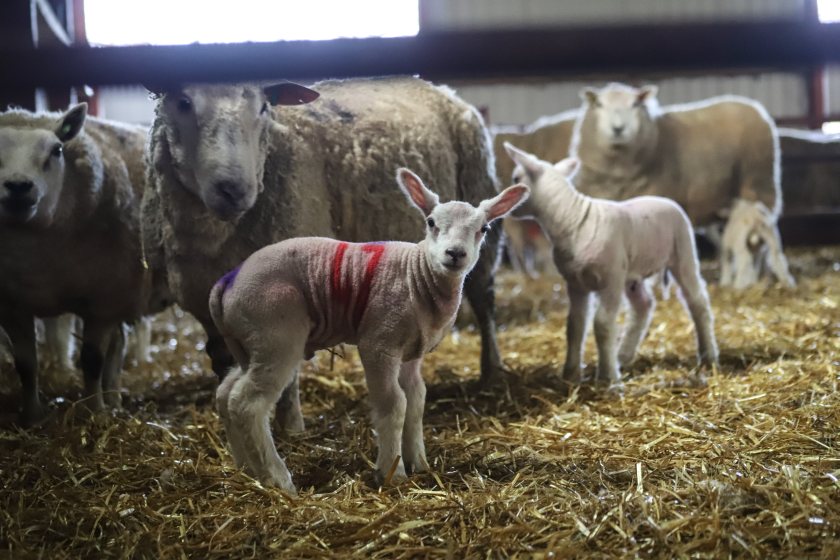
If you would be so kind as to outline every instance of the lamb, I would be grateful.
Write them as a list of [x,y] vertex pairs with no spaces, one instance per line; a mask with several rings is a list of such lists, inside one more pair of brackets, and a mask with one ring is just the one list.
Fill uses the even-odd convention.
[[[779,141],[775,126],[764,108],[756,101],[734,96],[719,97],[692,104],[660,108],[656,99],[657,87],[650,85],[639,88],[613,83],[599,90],[586,88],[581,92],[585,102],[575,127],[571,152],[582,164],[575,183],[580,192],[593,196],[622,200],[645,194],[666,196],[681,204],[696,227],[707,226],[726,219],[735,199],[760,202],[770,211],[772,229],[782,210]],[[785,268],[778,280],[787,282],[791,277]]]
[[[622,387],[619,365],[627,365],[632,361],[650,323],[655,303],[644,280],[667,270],[680,286],[695,326],[700,360],[708,365],[717,362],[718,352],[713,329],[713,317],[705,287],[699,271],[691,224],[685,212],[673,201],[664,197],[643,196],[620,202],[597,199],[578,192],[570,182],[580,162],[573,158],[566,158],[554,166],[508,144],[505,149],[518,165],[516,172],[531,189],[531,199],[520,208],[517,215],[532,216],[539,221],[553,243],[555,264],[567,282],[570,304],[567,326],[567,354],[563,372],[564,379],[579,381],[581,377],[581,362],[591,292],[600,297],[594,321],[598,353],[598,377],[608,379],[611,384],[610,390],[620,392]],[[631,317],[618,350],[616,346],[617,336],[616,318],[622,301],[623,292],[630,302]]]
[[208,301],[212,317],[239,364],[222,382],[217,391],[217,406],[237,465],[246,468],[252,475],[294,494],[295,488],[288,470],[273,444],[267,419],[271,407],[294,378],[301,359],[311,357],[314,352],[343,342],[357,345],[368,384],[378,445],[377,474],[384,480],[393,468],[392,482],[405,480],[407,470],[428,471],[422,429],[425,388],[421,373],[422,356],[433,349],[451,327],[460,303],[464,277],[478,261],[480,249],[491,223],[509,212],[528,197],[529,188],[518,184],[475,206],[457,201],[443,203],[411,170],[400,168],[396,176],[402,191],[423,215],[427,225],[425,240],[415,244],[394,241],[358,244],[317,237],[289,239],[261,249],[224,276],[213,287]]
[[39,396],[34,318],[73,313],[84,319],[81,356],[87,407],[93,410],[119,404],[118,379],[124,342],[121,322],[133,320],[166,299],[166,294],[153,292],[152,286],[157,284],[152,272],[143,266],[139,230],[139,202],[144,180],[143,157],[146,134],[141,129],[89,118],[84,102],[61,114],[35,114],[17,109],[0,114],[0,271],[0,325],[10,338],[15,366],[23,386],[21,423],[28,426],[46,415]]
[[[313,86],[319,93],[290,82],[262,88],[251,85],[193,86],[160,93],[151,134],[149,156],[149,190],[144,200],[144,246],[150,262],[164,265],[176,302],[200,321],[208,334],[207,351],[220,378],[234,362],[210,317],[207,300],[217,278],[256,250],[271,243],[298,236],[326,236],[357,242],[379,239],[410,240],[420,235],[392,184],[393,169],[404,164],[421,173],[444,199],[456,199],[474,203],[497,194],[490,140],[479,113],[448,90],[414,78],[324,81]],[[503,372],[495,337],[493,275],[497,264],[501,228],[497,221],[488,233],[483,252],[465,284],[465,294],[475,311],[482,338],[481,371],[485,383]],[[291,431],[304,428],[294,383],[280,405],[279,423]]]

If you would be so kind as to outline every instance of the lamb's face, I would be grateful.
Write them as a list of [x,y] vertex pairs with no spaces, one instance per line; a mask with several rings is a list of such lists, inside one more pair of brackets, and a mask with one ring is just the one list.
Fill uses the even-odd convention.
[[65,170],[64,143],[72,139],[81,131],[86,115],[87,104],[79,104],[60,117],[53,127],[31,128],[0,127],[0,224],[7,225],[26,224],[30,226],[47,227],[52,223],[63,187]]
[[435,271],[441,274],[455,277],[464,275],[476,265],[485,234],[490,230],[485,214],[469,204],[462,202],[454,201],[436,206],[426,220],[426,249],[429,261]]
[[210,211],[223,220],[234,220],[252,207],[262,187],[262,171],[266,156],[268,127],[270,123],[270,106],[262,92],[256,88],[240,86],[189,86],[180,91],[167,93],[159,100],[159,116],[165,120],[166,131],[175,170],[184,186],[200,198]]
[[655,86],[649,86],[639,89],[619,84],[611,84],[600,90],[585,89],[584,93],[587,103],[587,113],[585,118],[592,120],[599,145],[617,148],[633,144],[638,138],[640,133],[649,123],[651,119],[648,103],[655,95]]

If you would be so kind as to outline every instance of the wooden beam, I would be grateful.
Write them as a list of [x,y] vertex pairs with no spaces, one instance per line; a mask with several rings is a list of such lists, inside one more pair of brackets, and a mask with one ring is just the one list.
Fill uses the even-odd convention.
[[151,83],[174,86],[184,82],[222,82],[292,78],[307,80],[335,77],[417,74],[436,80],[495,78],[520,78],[530,76],[578,76],[599,72],[702,71],[746,69],[757,71],[811,67],[840,61],[840,24],[815,24],[804,22],[740,22],[612,27],[421,33],[417,37],[350,39],[212,45],[108,47],[100,48],[76,47],[59,51],[48,49],[0,50],[0,84],[17,83],[20,87]]

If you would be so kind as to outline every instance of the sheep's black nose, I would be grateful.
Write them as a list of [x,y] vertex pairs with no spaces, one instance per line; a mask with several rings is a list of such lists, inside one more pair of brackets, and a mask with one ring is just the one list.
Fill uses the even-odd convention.
[[614,135],[619,136],[623,131],[625,127],[622,125],[618,126],[614,125],[612,127],[614,134]]
[[29,181],[5,181],[3,185],[12,195],[22,195],[28,193],[34,186],[33,182]]
[[214,188],[224,201],[232,205],[236,205],[243,196],[243,192],[235,182],[226,180],[215,183]]
[[449,248],[444,252],[456,262],[460,259],[466,256],[466,252],[463,248],[457,247]]

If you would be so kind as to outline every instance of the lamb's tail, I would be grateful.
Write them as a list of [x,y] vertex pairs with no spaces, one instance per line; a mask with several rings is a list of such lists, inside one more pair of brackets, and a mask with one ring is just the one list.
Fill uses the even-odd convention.
[[228,273],[224,276],[215,284],[211,290],[209,300],[209,309],[211,317],[218,330],[223,337],[226,345],[234,358],[243,369],[247,368],[248,362],[248,357],[246,351],[238,340],[228,334],[224,318],[224,307],[223,300],[225,292],[233,282],[239,269],[237,268]]

